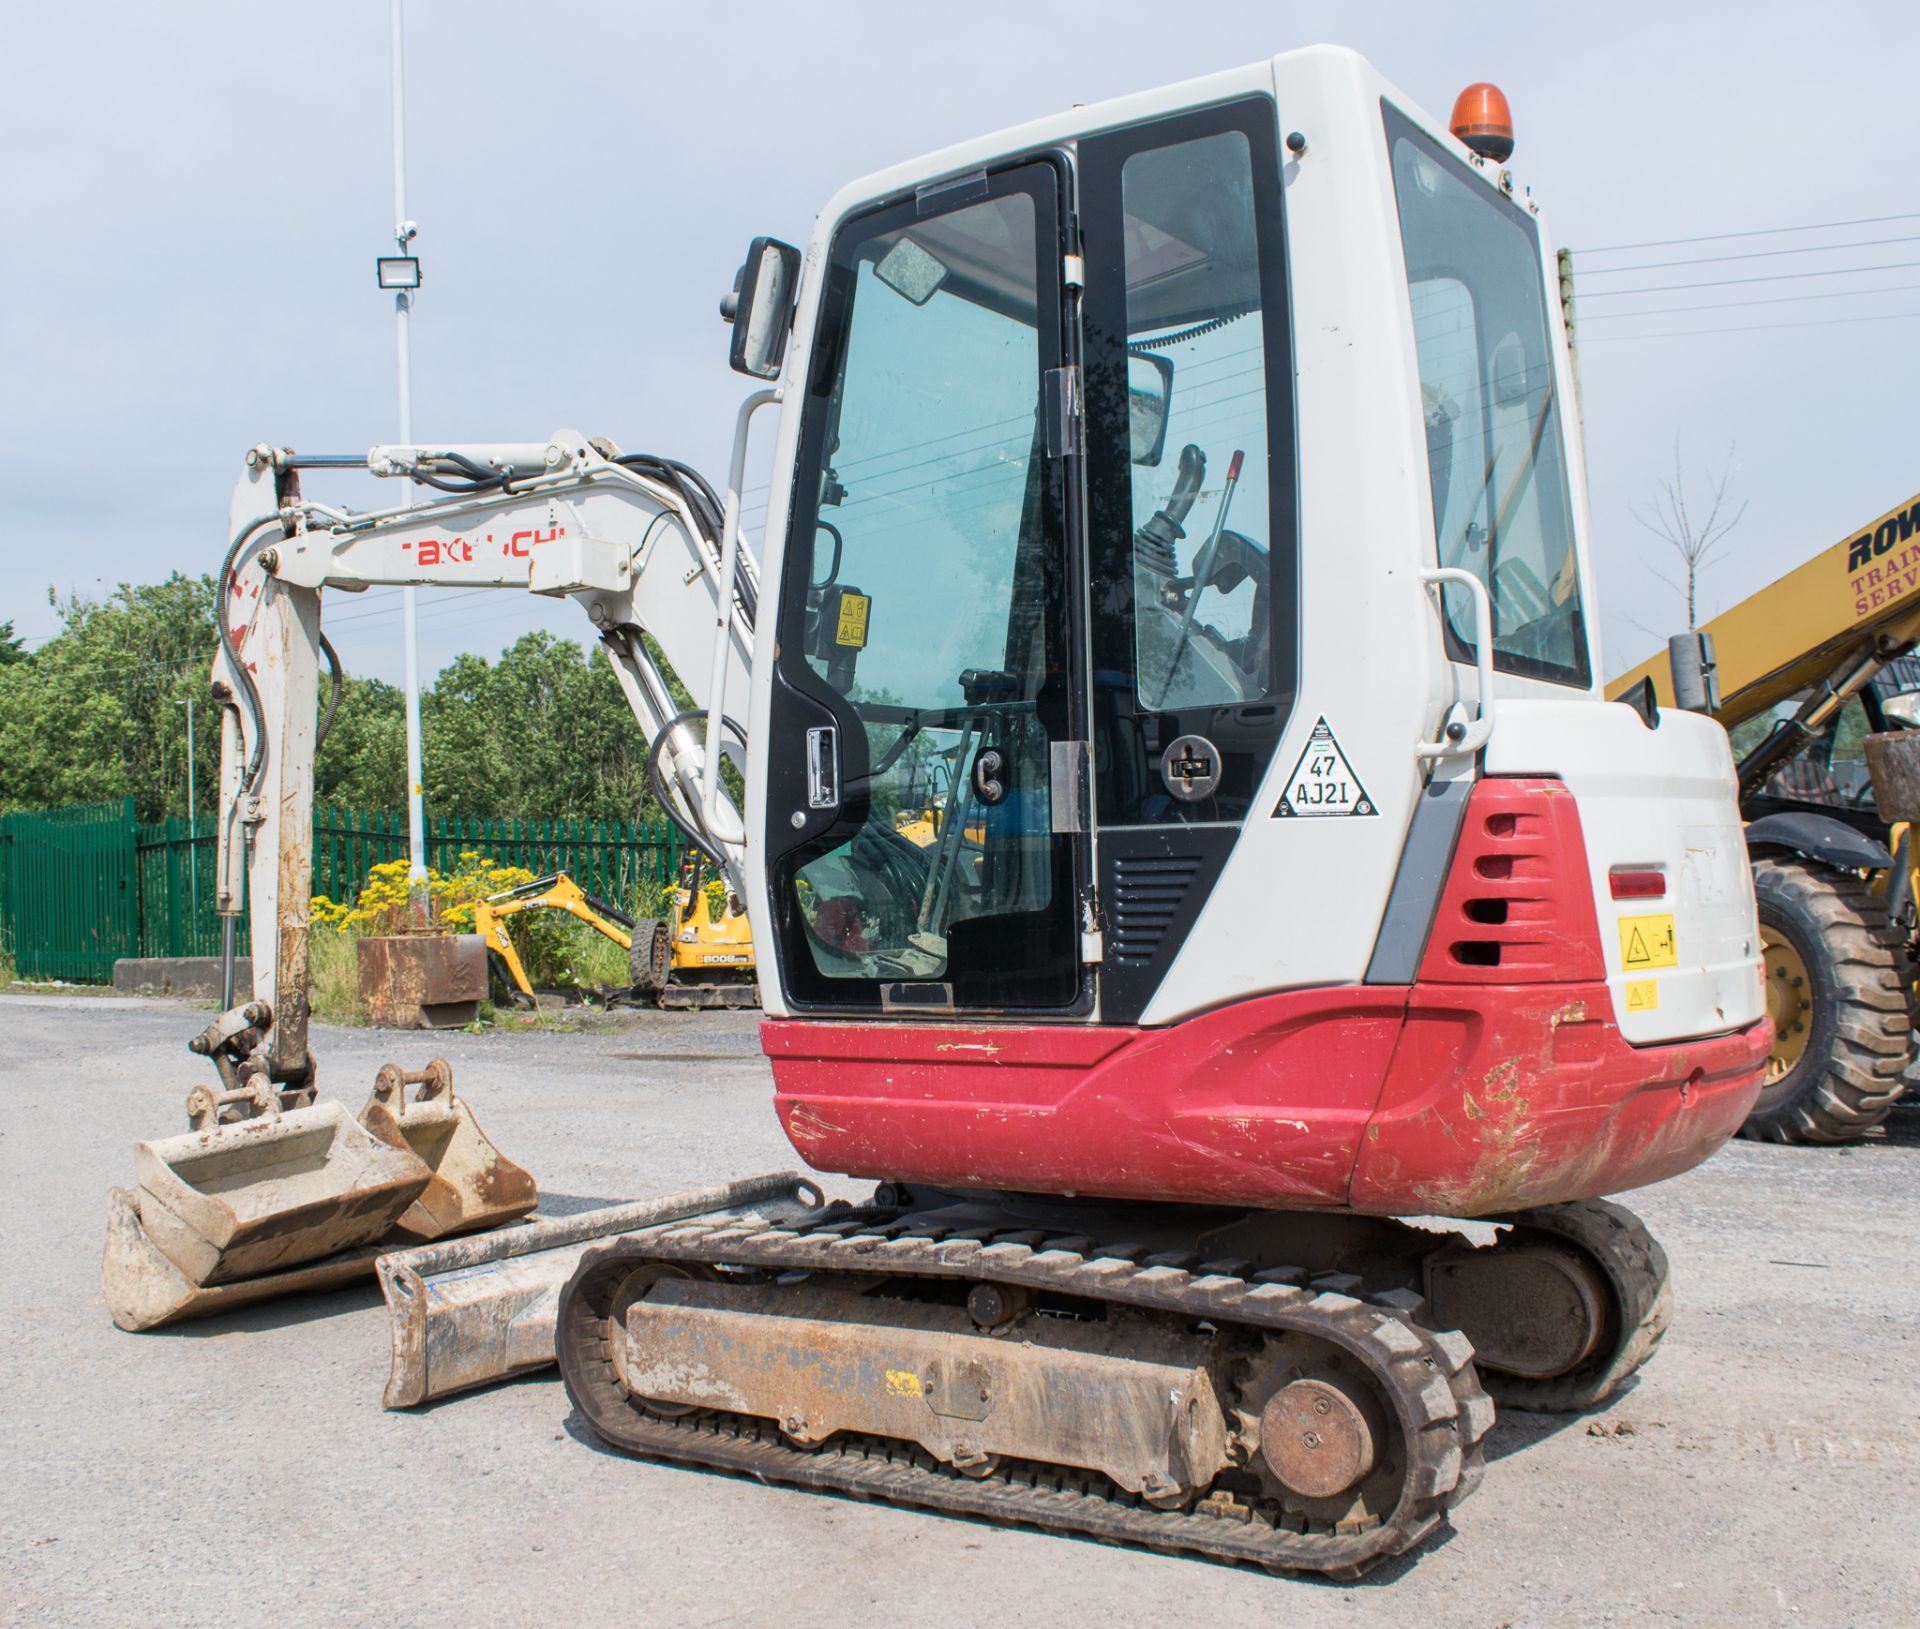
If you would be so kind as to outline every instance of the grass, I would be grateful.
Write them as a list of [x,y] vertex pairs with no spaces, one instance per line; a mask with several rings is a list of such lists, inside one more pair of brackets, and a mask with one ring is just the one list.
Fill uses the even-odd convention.
[[321,1021],[350,1025],[366,1025],[369,1012],[358,991],[357,936],[339,929],[315,925],[310,942],[310,995],[312,1016]]
[[564,940],[565,951],[557,982],[588,991],[595,991],[607,987],[624,988],[630,983],[628,950],[580,922],[567,920]]
[[[605,988],[624,989],[629,981],[627,950],[560,912],[556,916],[529,973],[538,988],[574,988],[592,996]],[[317,1021],[360,1027],[369,1023],[369,1010],[358,995],[358,935],[350,931],[315,924],[310,943],[311,1012]],[[580,1027],[580,1010],[523,1012],[482,1002],[478,1027],[544,1031],[572,1030]],[[0,989],[6,988],[12,964],[0,959]]]
[[0,933],[0,992],[9,991],[17,981],[16,965],[9,942],[4,935]]

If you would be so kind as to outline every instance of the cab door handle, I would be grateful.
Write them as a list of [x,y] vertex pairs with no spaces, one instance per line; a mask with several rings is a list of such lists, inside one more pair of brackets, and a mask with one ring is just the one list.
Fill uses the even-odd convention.
[[808,802],[812,810],[836,809],[840,803],[840,769],[836,726],[817,726],[806,730],[806,763]]

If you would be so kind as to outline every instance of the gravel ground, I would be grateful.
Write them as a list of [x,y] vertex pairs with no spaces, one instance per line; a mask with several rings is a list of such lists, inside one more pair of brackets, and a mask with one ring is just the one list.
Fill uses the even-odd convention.
[[[0,1606],[7,1624],[503,1626],[541,1624],[1203,1624],[1544,1626],[1566,1624],[1913,1624],[1920,1585],[1920,1274],[1913,1259],[1920,1177],[1920,1109],[1902,1109],[1888,1132],[1849,1152],[1736,1146],[1634,1201],[1671,1253],[1679,1302],[1672,1333],[1638,1385],[1587,1419],[1508,1414],[1494,1430],[1489,1477],[1448,1534],[1353,1586],[1306,1582],[837,1499],[616,1457],[586,1444],[551,1373],[405,1415],[379,1408],[387,1366],[385,1313],[371,1285],[137,1337],[112,1329],[97,1290],[105,1188],[131,1180],[130,1142],[174,1131],[197,1067],[182,1048],[199,1015],[162,1001],[0,996],[0,1224],[14,1264],[0,1289]],[[644,1014],[597,1033],[423,1037],[322,1029],[315,1043],[329,1088],[356,1109],[379,1062],[444,1053],[493,1138],[557,1199],[615,1201],[795,1163],[773,1120],[751,1015]]]

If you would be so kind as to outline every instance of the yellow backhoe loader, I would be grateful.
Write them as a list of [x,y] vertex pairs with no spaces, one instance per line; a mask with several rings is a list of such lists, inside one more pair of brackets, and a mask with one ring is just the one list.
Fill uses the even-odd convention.
[[[685,855],[664,916],[639,918],[589,893],[565,872],[545,876],[476,903],[474,930],[485,942],[493,969],[519,1006],[535,1006],[533,986],[505,926],[507,916],[543,908],[565,911],[628,951],[631,990],[661,1007],[687,1008],[754,1005],[756,997],[751,932],[738,900],[710,875],[711,865],[694,849]],[[712,908],[715,894],[720,895],[718,912]]]
[[1608,685],[1609,697],[1650,709],[1672,705],[1713,714],[1732,734],[1764,949],[1769,1009],[1778,1033],[1765,1086],[1742,1134],[1769,1141],[1851,1142],[1885,1119],[1904,1092],[1915,1047],[1911,1011],[1916,960],[1915,857],[1908,824],[1920,815],[1920,661],[1909,655],[1920,636],[1920,498],[1918,494],[1828,548]]

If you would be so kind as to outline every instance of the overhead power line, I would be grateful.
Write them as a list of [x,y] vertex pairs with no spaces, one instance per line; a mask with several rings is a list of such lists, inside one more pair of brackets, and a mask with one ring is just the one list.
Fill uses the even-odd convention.
[[1665,240],[1650,240],[1630,243],[1574,249],[1569,252],[1578,256],[1668,247],[1861,226],[1920,219],[1920,211],[1883,216],[1711,234]]
[[1659,331],[1642,334],[1609,334],[1590,336],[1583,344],[1613,343],[1636,340],[1678,338],[1848,324],[1872,323],[1920,317],[1920,310],[1855,317],[1841,317],[1770,323]]
[[1750,299],[1707,302],[1671,307],[1585,314],[1580,317],[1581,327],[1590,322],[1629,320],[1650,315],[1719,311],[1737,308],[1855,298],[1920,291],[1920,282],[1865,289],[1841,290]]
[[1601,268],[1589,268],[1580,274],[1587,277],[1681,267],[1702,266],[1719,263],[1860,249],[1920,242],[1920,235],[1903,235],[1873,240],[1851,240],[1837,243],[1808,245],[1799,247],[1740,252],[1732,254],[1690,257]]
[[1639,288],[1616,290],[1578,291],[1578,298],[1583,301],[1592,299],[1626,297],[1630,295],[1704,289],[1847,275],[1858,275],[1895,270],[1920,268],[1920,261],[1897,263],[1888,263],[1865,267],[1834,268],[1790,273],[1767,274],[1749,277],[1727,278],[1668,285],[1651,285]]

